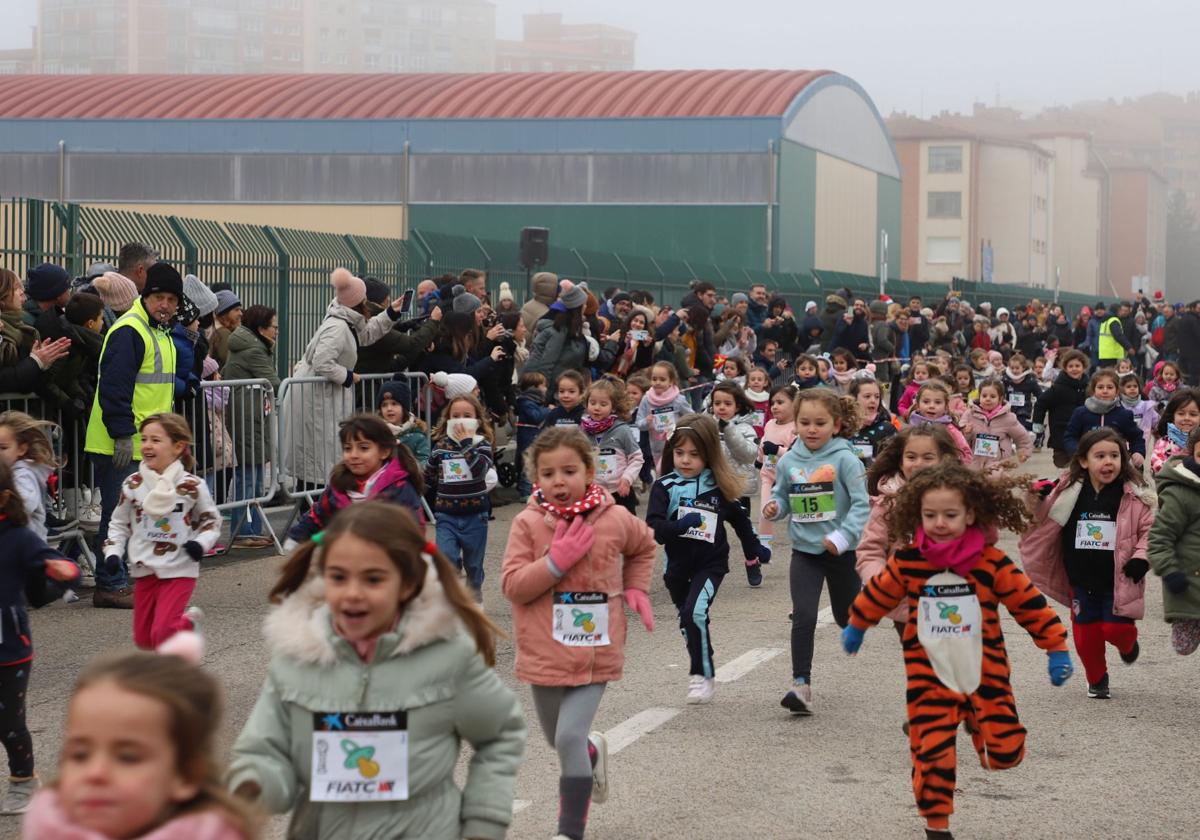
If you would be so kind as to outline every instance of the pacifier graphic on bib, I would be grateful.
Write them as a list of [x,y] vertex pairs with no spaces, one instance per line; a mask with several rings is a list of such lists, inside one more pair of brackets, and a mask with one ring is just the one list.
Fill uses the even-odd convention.
[[362,776],[367,779],[374,778],[380,771],[380,765],[373,758],[376,748],[369,746],[361,747],[349,739],[343,739],[341,743],[342,749],[348,754],[343,765],[346,769],[352,769],[356,767]]
[[940,619],[947,620],[954,625],[959,625],[962,621],[962,617],[959,613],[959,609],[957,605],[947,604],[938,600],[937,605],[940,612]]
[[592,633],[595,629],[595,624],[593,621],[593,613],[589,612],[584,612],[578,609],[572,609],[572,616],[574,620],[574,626],[582,628],[585,633]]

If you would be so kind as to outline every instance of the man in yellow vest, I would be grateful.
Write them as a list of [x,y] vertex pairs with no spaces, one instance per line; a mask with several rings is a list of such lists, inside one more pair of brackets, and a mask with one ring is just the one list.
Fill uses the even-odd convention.
[[[173,410],[176,363],[176,352],[170,331],[182,293],[182,278],[174,267],[160,261],[149,268],[139,300],[107,330],[99,365],[99,376],[86,433],[85,449],[93,463],[97,487],[101,493],[101,513],[96,542],[98,558],[105,556],[98,550],[106,538],[109,522],[120,496],[122,481],[136,470],[141,457],[139,428],[145,417]],[[132,609],[132,592],[123,563],[109,569],[101,558],[97,564],[93,602],[96,607]]]
[[1115,367],[1118,361],[1127,356],[1128,348],[1122,323],[1121,316],[1123,307],[1116,307],[1116,312],[1100,322],[1098,338],[1096,367]]

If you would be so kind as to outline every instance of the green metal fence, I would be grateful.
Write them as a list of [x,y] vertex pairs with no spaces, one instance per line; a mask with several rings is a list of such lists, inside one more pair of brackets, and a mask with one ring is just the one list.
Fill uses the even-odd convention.
[[[457,234],[414,229],[407,240],[328,233],[160,215],[22,198],[0,199],[0,263],[23,277],[28,268],[42,262],[56,262],[80,276],[92,262],[115,262],[122,244],[138,240],[157,248],[164,258],[207,283],[228,282],[246,306],[260,302],[278,310],[280,325],[280,374],[286,375],[322,319],[332,296],[327,277],[333,268],[344,265],[361,276],[375,276],[397,291],[415,286],[422,278],[456,275],[469,266],[487,271],[489,292],[495,300],[503,282],[508,284],[518,305],[528,297],[528,274],[519,264],[518,243]],[[877,294],[877,277],[817,269],[810,274],[775,272],[554,245],[550,248],[547,268],[563,277],[586,281],[597,291],[609,286],[648,291],[661,303],[675,305],[697,279],[710,281],[726,296],[760,282],[798,307],[804,299],[820,299],[825,290],[847,287],[857,295]],[[1036,294],[1049,302],[1054,293],[1022,286],[955,281],[954,287],[971,303],[990,300],[996,308],[1021,306]],[[886,289],[898,301],[918,294],[931,303],[946,296],[949,285],[890,279]],[[1063,292],[1057,298],[1071,314],[1098,300],[1092,296]]]

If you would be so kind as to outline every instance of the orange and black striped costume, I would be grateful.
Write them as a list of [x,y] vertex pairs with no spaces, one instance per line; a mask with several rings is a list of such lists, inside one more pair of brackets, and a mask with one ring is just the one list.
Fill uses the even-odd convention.
[[965,719],[984,769],[1006,769],[1018,765],[1023,757],[1026,731],[1019,721],[1010,683],[1010,668],[998,614],[1000,602],[1030,634],[1039,648],[1066,651],[1067,630],[1041,593],[1020,568],[1000,550],[989,544],[965,578],[974,584],[981,609],[983,632],[983,673],[979,687],[969,695],[947,689],[937,677],[917,636],[918,600],[926,580],[944,570],[930,564],[913,545],[892,554],[884,569],[867,582],[851,606],[849,622],[862,630],[870,629],[907,597],[909,613],[902,640],[907,678],[907,707],[914,793],[922,817],[947,819],[952,812],[956,773],[956,738],[959,722]]

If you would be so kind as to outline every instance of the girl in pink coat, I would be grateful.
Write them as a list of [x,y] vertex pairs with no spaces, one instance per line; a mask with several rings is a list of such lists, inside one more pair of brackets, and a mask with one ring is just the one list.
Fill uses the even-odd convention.
[[[213,750],[221,715],[220,689],[214,677],[180,656],[167,653],[188,634],[178,634],[166,643],[162,653],[134,652],[105,657],[91,664],[78,679],[68,710],[58,781],[35,795],[23,824],[23,840],[107,840],[136,837],[140,840],[251,840],[257,832],[245,806],[225,792]],[[177,644],[180,653],[193,657],[199,652],[193,645]],[[137,754],[140,760],[126,761],[128,754]]]
[[1123,436],[1112,427],[1101,427],[1084,434],[1068,470],[1039,505],[1034,525],[1021,539],[1019,547],[1024,569],[1039,589],[1048,596],[1072,609],[1072,638],[1087,675],[1089,699],[1108,699],[1110,695],[1105,644],[1113,644],[1126,664],[1134,662],[1140,653],[1135,621],[1144,615],[1144,578],[1148,570],[1148,538],[1156,503],[1154,492],[1146,486],[1140,470],[1133,467]]
[[607,683],[622,677],[626,631],[625,605],[636,612],[649,631],[654,623],[648,592],[656,550],[653,534],[645,523],[613,501],[611,494],[596,483],[592,445],[577,427],[554,427],[543,431],[527,449],[526,467],[534,487],[526,507],[513,521],[502,565],[501,591],[512,603],[517,678],[531,684],[535,708],[547,739],[556,749],[560,762],[558,835],[583,840],[590,801],[603,802],[608,797],[607,746],[603,734],[589,731]]
[[760,441],[758,463],[761,469],[760,480],[760,513],[757,531],[761,544],[770,549],[773,539],[774,521],[761,515],[761,509],[771,500],[774,486],[776,465],[781,457],[790,449],[796,438],[795,421],[795,398],[798,392],[794,385],[776,386],[770,393],[770,407],[771,419],[766,422]]
[[[896,494],[917,472],[946,461],[959,462],[959,452],[954,442],[940,425],[926,424],[919,426],[908,426],[891,438],[878,454],[867,473],[867,485],[870,498],[870,513],[856,552],[856,570],[864,583],[883,570],[891,553],[897,547],[888,539],[889,517]],[[898,633],[902,635],[908,615],[907,603],[902,603],[889,614]]]
[[972,445],[972,459],[969,465],[972,470],[980,471],[1010,468],[1024,462],[1032,452],[1032,439],[1029,432],[1011,410],[1005,398],[1005,391],[1002,381],[990,378],[979,385],[977,402],[971,405],[971,421],[967,431],[967,437]]

